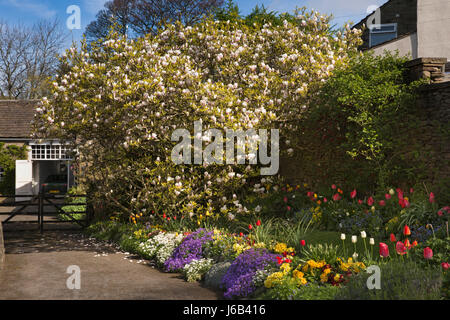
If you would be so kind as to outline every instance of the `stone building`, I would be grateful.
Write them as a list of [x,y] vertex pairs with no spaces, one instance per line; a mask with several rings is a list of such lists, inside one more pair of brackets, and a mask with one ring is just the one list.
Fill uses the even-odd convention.
[[[39,101],[25,100],[0,100],[0,142],[5,146],[10,145],[27,146],[27,155],[26,159],[20,160],[16,160],[15,181],[15,193],[19,195],[34,195],[39,193],[41,186],[50,175],[63,175],[67,177],[67,188],[73,185],[74,181],[73,175],[70,168],[70,158],[66,152],[66,147],[56,140],[49,139],[45,141],[36,141],[31,138],[31,123],[34,117],[36,106]],[[0,168],[0,179],[3,172],[3,168]]]

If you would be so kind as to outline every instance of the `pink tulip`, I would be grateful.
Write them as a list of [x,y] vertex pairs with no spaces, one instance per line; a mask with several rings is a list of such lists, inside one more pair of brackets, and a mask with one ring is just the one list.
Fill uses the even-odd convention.
[[373,197],[369,197],[367,201],[367,204],[370,206],[372,206],[374,202],[374,201]]
[[379,245],[379,252],[381,257],[385,258],[389,256],[389,250],[388,245],[387,245],[384,243],[380,242]]
[[425,250],[424,251],[423,254],[425,259],[427,259],[427,260],[432,258],[433,256],[433,252],[431,248],[427,247],[423,249]]
[[441,265],[444,270],[448,270],[450,266],[450,264],[447,262],[442,262]]
[[396,244],[396,250],[398,254],[402,255],[406,254],[406,248],[404,244],[400,241],[399,240]]
[[391,195],[388,193],[386,193],[385,196],[386,200],[387,200],[391,199]]
[[336,185],[334,183],[331,187],[333,190],[336,189]]
[[431,203],[435,202],[435,197],[433,192],[430,192],[429,197],[429,202]]
[[354,189],[350,194],[351,198],[354,199],[355,198],[357,193],[356,189]]
[[333,195],[333,200],[336,201],[340,200],[341,198],[339,194],[340,193],[335,193],[337,194]]
[[386,204],[384,200],[380,200],[379,203],[380,206],[385,206]]

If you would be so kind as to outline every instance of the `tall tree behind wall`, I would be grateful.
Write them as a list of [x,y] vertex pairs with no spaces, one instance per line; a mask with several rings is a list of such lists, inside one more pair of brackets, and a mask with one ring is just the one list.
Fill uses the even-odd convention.
[[44,20],[40,21],[31,27],[27,27],[22,25],[10,25],[9,23],[0,21],[0,99],[36,99],[41,97],[47,93],[48,89],[46,79],[54,75],[59,63],[58,55],[62,50],[65,38],[64,32],[59,21],[55,20]]

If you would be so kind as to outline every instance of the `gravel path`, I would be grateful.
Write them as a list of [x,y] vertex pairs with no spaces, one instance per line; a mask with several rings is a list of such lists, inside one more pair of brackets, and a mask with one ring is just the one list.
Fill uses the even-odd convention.
[[[173,300],[185,299],[190,300],[215,300],[221,297],[220,293],[201,287],[199,283],[187,283],[177,274],[164,273],[154,268],[151,262],[121,251],[113,245],[87,237],[75,230],[55,230],[47,231],[42,235],[36,231],[13,231],[4,226],[5,247],[6,255],[4,269],[0,271],[0,299],[124,299],[140,300],[144,299]],[[66,283],[71,274],[67,273],[67,268],[72,265],[79,266],[81,273],[80,289],[68,289]]]

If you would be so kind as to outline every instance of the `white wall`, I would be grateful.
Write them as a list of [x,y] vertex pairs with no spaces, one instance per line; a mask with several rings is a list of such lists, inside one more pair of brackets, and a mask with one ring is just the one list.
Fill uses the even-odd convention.
[[445,57],[450,60],[450,0],[418,0],[418,22],[417,26],[418,40],[418,57]]
[[410,55],[412,59],[416,59],[418,56],[417,48],[418,50],[417,41],[417,33],[413,34],[409,35],[396,40],[394,40],[384,45],[379,46],[372,49],[375,55],[381,55],[386,50],[393,52],[398,49],[400,56]]

